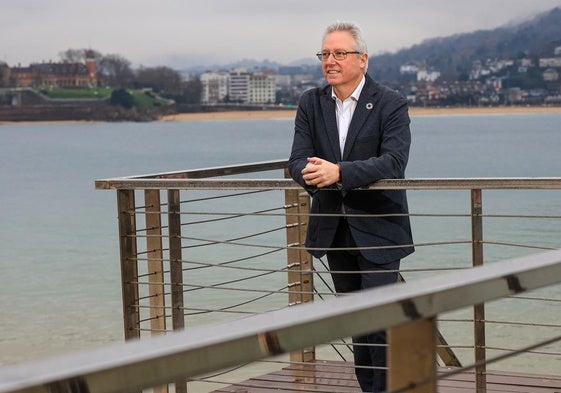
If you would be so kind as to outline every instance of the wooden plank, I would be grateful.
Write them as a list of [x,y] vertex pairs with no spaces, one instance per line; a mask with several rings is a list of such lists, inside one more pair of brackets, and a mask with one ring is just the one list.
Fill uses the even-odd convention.
[[135,200],[134,191],[126,190],[117,190],[117,197],[119,236],[120,258],[122,295],[124,330],[125,340],[137,339],[140,337],[139,322],[140,318],[139,315],[138,300],[139,298],[137,280],[138,282],[138,269],[136,259],[137,254],[136,231]]
[[551,388],[557,392],[561,391],[561,377],[553,377],[525,374],[503,373],[492,373],[488,372],[487,377],[488,381],[494,384],[498,384],[506,386],[525,386],[537,390],[531,390],[538,392],[540,388],[549,389],[544,391],[552,391]]
[[236,384],[230,387],[221,389],[216,392],[231,393],[247,392],[254,393],[269,392],[273,390],[289,392],[307,392],[311,391],[318,392],[330,392],[353,393],[361,392],[359,386],[354,375],[354,369],[351,364],[343,362],[329,363],[320,362],[303,365],[291,365],[286,368],[272,372],[266,375],[253,378],[240,384]]
[[313,371],[310,367],[305,374],[294,373],[295,369],[283,369],[258,377],[218,390],[217,392],[229,392],[233,393],[246,392],[256,393],[265,392],[270,392],[271,390],[297,392],[302,391],[327,392],[355,393],[361,391],[352,371],[341,374],[333,374],[320,369]]
[[[254,378],[243,384],[247,388],[252,388],[251,392],[253,393],[255,389],[259,389],[263,388],[271,390],[300,391],[318,391],[331,392],[352,393],[356,393],[360,391],[358,384],[353,384],[357,386],[350,386],[344,383],[338,382],[334,380],[324,379],[317,379],[306,381],[281,380],[261,379]],[[239,393],[239,385],[235,387]]]
[[315,381],[327,381],[331,384],[350,386],[358,386],[354,373],[354,368],[339,368],[334,372],[327,368],[318,367],[314,364],[297,366],[295,368],[278,370],[280,371],[271,373],[267,376],[278,380],[287,378],[297,382],[308,381],[306,382]]
[[[486,376],[488,392],[513,392],[552,393],[561,391],[561,377],[502,372],[488,372]],[[453,375],[449,377],[444,376],[447,370],[440,369],[439,374],[439,387],[460,387],[464,389],[470,389],[475,392],[475,374],[472,370]]]
[[[261,393],[274,391],[293,392],[330,392],[359,393],[360,389],[354,375],[354,370],[352,363],[340,361],[326,362],[320,361],[304,365],[297,365],[293,364],[279,370],[216,390],[215,393]],[[559,393],[561,389],[561,376],[549,376],[500,372],[491,372],[486,375],[487,379],[486,391],[490,393]],[[454,371],[450,368],[440,368],[437,372],[438,378],[436,392],[441,393],[476,393],[475,376],[475,371],[466,371],[446,377],[447,372]]]
[[315,372],[322,372],[332,374],[354,374],[354,366],[352,362],[338,361],[316,361],[316,362],[304,365],[306,367],[302,368],[302,365],[292,364],[284,368],[283,370],[292,370],[304,372],[314,371]]

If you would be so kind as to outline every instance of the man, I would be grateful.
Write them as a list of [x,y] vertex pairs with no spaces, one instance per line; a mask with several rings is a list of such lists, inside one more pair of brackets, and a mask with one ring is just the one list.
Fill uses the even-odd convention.
[[[367,73],[368,52],[359,27],[353,24],[338,22],[328,27],[324,35],[321,50],[317,55],[322,62],[322,71],[328,86],[308,91],[301,97],[295,121],[295,132],[289,166],[291,176],[313,196],[306,246],[311,254],[318,258],[326,254],[336,292],[345,293],[397,282],[400,259],[414,251],[405,191],[355,190],[379,180],[403,178],[409,154],[410,136],[408,108],[406,100],[399,94],[374,82]],[[380,392],[386,389],[386,339],[384,331],[354,338],[355,373],[363,391]]]

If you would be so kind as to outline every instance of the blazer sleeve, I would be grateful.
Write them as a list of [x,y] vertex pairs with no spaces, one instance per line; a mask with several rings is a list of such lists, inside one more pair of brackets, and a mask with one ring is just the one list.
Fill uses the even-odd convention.
[[319,190],[315,187],[306,185],[302,175],[302,171],[307,164],[307,158],[312,157],[316,155],[314,144],[314,118],[311,100],[311,95],[318,89],[314,89],[305,93],[300,99],[295,120],[295,129],[290,158],[289,159],[289,172],[292,178],[305,189],[308,193],[313,194]]

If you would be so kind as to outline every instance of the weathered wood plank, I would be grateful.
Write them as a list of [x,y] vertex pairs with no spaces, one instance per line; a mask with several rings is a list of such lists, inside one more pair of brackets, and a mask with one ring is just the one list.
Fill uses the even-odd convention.
[[[354,375],[354,371],[351,363],[341,362],[327,362],[319,361],[308,365],[294,365],[217,390],[213,393],[258,393],[274,391],[291,392],[331,392],[352,393],[361,392]],[[521,392],[544,393],[558,393],[561,389],[561,376],[550,376],[491,371],[487,375],[487,392],[494,393],[516,393]],[[475,392],[475,374],[472,370],[449,376],[444,376],[451,368],[441,368],[438,370],[437,393],[470,393]]]

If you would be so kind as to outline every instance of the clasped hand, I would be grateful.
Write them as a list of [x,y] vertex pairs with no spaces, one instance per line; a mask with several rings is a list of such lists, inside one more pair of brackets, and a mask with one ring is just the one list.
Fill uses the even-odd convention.
[[307,186],[314,186],[318,188],[327,187],[340,181],[340,168],[338,165],[317,157],[307,158],[307,164],[302,171],[303,178]]

